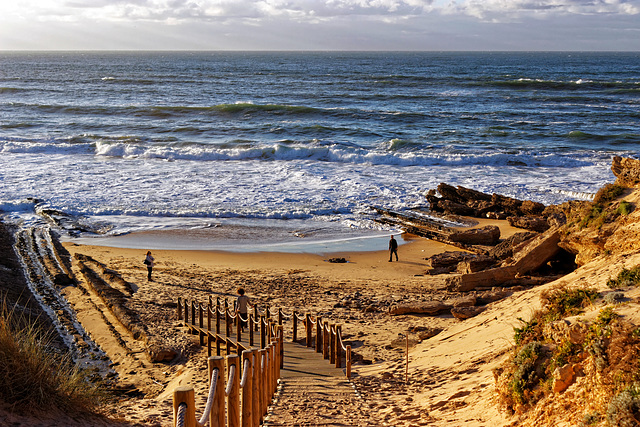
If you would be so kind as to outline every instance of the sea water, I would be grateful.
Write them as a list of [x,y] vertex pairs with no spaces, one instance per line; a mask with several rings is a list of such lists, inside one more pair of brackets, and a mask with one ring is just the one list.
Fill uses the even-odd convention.
[[442,182],[549,204],[589,197],[602,185],[615,180],[609,168],[614,155],[637,157],[640,140],[640,53],[620,53],[204,52],[0,52],[0,208],[6,220],[28,224],[40,221],[35,208],[48,207],[78,218],[109,237],[137,231],[188,229],[225,243],[236,241],[250,248],[302,241],[338,241],[342,238],[390,234],[374,221],[373,205],[399,211],[426,205],[425,193]]

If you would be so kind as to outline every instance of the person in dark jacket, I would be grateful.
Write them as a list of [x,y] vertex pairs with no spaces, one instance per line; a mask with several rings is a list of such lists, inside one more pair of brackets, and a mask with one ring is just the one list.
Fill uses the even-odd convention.
[[152,270],[155,264],[154,263],[154,258],[151,253],[151,251],[148,251],[145,258],[144,263],[147,267],[148,273],[148,281],[152,281]]
[[395,253],[396,261],[398,261],[398,254],[397,252],[398,244],[393,235],[391,235],[389,243],[389,249],[390,257],[389,262],[392,262],[393,253],[394,255]]

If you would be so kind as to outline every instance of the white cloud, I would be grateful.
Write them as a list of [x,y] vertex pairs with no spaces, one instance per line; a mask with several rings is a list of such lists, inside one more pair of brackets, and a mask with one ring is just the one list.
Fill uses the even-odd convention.
[[[576,48],[581,50],[640,49],[640,43],[634,35],[639,27],[640,0],[306,0],[21,0],[17,2],[0,1],[0,49],[102,49],[378,49],[382,50],[405,49],[419,50],[548,49]],[[567,38],[566,29],[572,29],[572,36]],[[561,44],[565,39],[574,44]]]

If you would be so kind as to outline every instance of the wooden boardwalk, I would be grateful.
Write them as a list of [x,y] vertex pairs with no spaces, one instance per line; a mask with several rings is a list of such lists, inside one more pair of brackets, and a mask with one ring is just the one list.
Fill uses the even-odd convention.
[[347,379],[343,369],[336,368],[320,354],[311,349],[295,343],[284,342],[284,367],[281,371],[280,385],[263,426],[379,426],[365,401],[359,397],[351,383]]

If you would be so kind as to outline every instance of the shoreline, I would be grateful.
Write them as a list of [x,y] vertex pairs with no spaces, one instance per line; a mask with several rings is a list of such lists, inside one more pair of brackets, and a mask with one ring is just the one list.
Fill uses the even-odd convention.
[[[370,244],[365,251],[349,244],[336,245],[330,250],[312,251],[314,242],[306,242],[297,246],[289,246],[285,243],[262,242],[263,247],[269,250],[255,250],[262,246],[259,242],[253,245],[252,250],[229,250],[233,245],[221,246],[225,249],[210,249],[206,244],[202,246],[201,236],[194,239],[191,246],[187,248],[175,248],[176,237],[186,241],[193,237],[196,230],[157,230],[107,238],[65,238],[60,240],[70,253],[80,252],[98,258],[105,256],[131,259],[143,269],[142,261],[147,250],[151,250],[156,260],[156,267],[154,271],[169,269],[176,263],[187,263],[206,268],[257,269],[270,269],[277,270],[300,269],[312,271],[322,276],[341,279],[368,280],[400,280],[412,277],[423,277],[427,266],[427,258],[446,251],[458,251],[463,250],[454,246],[406,233],[397,234],[399,261],[389,262],[387,244],[390,233],[383,237],[359,238],[358,242],[376,243]],[[501,238],[506,238],[521,230],[511,227],[506,220],[480,219],[474,228],[489,225],[497,225],[501,231]],[[329,258],[345,258],[345,263],[330,263]],[[157,244],[159,248],[147,246],[149,235],[153,237],[152,241]],[[221,244],[222,240],[213,238],[208,244]],[[122,244],[115,245],[116,240]]]

